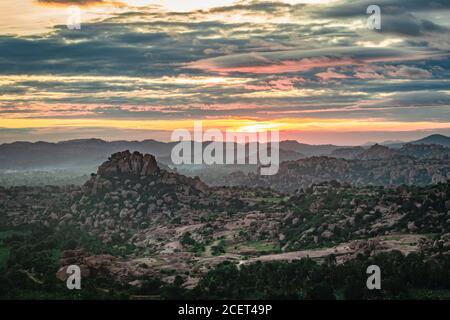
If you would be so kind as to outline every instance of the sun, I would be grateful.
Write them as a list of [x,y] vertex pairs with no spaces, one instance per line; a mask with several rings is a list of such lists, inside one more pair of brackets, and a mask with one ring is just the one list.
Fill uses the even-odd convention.
[[258,123],[247,125],[241,126],[236,129],[237,132],[263,132],[267,131],[280,129],[282,125],[278,123],[266,122],[262,123]]

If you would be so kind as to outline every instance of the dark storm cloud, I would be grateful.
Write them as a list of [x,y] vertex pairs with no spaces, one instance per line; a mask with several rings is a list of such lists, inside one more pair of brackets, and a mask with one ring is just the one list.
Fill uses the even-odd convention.
[[393,33],[411,36],[417,36],[426,34],[432,32],[442,33],[450,31],[449,29],[434,22],[418,16],[423,13],[434,12],[450,11],[450,1],[444,0],[431,1],[417,0],[406,1],[404,0],[381,0],[377,1],[365,0],[357,0],[355,1],[343,1],[315,11],[316,16],[331,18],[366,18],[367,14],[366,10],[371,5],[376,5],[380,7],[381,11],[381,30],[375,30],[381,33]]
[[[36,74],[51,73],[68,74],[72,73],[87,74],[114,74],[163,76],[181,73],[177,68],[183,63],[196,60],[205,56],[204,51],[208,49],[219,49],[225,46],[244,46],[248,41],[244,39],[230,39],[213,37],[223,31],[242,26],[241,24],[224,24],[217,22],[181,23],[174,22],[157,22],[145,23],[84,23],[81,30],[69,30],[64,26],[56,27],[54,33],[46,37],[22,37],[0,36],[0,72],[6,74],[32,73]],[[182,34],[171,34],[153,29],[169,29],[179,27],[190,29]],[[135,28],[146,28],[150,31],[136,32]]]
[[382,15],[382,28],[377,32],[384,33],[394,33],[406,35],[411,36],[417,36],[432,32],[442,33],[449,32],[448,28],[436,24],[431,21],[424,19],[420,19],[411,14],[401,14],[397,15]]
[[450,94],[445,92],[437,91],[433,92],[422,90],[423,91],[405,92],[398,92],[389,97],[386,102],[381,102],[380,106],[402,107],[413,106],[420,107],[424,106],[439,105],[448,108],[450,105]]
[[[201,50],[194,52],[187,50],[188,43],[178,43],[178,50],[174,50],[177,41],[172,40],[170,44],[163,45],[159,40],[160,45],[152,49],[144,47],[151,41],[157,39],[164,41],[164,36],[146,35],[146,42],[142,44],[143,36],[117,34],[117,41],[91,39],[85,42],[69,43],[60,38],[38,39],[40,40],[0,37],[0,69],[5,73],[13,74],[30,73],[54,73],[65,74],[70,73],[93,74],[167,75],[173,73],[176,63],[181,63],[187,59],[195,59],[201,56]],[[143,45],[127,46],[124,44],[138,42]]]
[[446,0],[435,0],[431,1],[427,0],[379,0],[375,1],[371,0],[349,0],[345,1],[342,1],[338,3],[333,3],[329,6],[316,11],[316,14],[326,17],[338,18],[339,17],[346,17],[365,16],[367,8],[371,5],[377,5],[381,8],[382,14],[401,14],[420,11],[450,10],[450,1]]

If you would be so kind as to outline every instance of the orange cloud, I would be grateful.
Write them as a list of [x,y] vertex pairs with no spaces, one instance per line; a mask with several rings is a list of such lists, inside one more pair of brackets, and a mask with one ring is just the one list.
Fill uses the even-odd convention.
[[41,5],[56,6],[66,6],[73,5],[85,7],[94,6],[103,6],[110,5],[117,6],[121,7],[126,5],[121,1],[99,0],[37,0],[37,3]]

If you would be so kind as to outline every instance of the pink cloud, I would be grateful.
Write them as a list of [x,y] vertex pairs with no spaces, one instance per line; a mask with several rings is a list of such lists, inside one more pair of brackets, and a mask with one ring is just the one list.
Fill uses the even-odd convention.
[[364,79],[382,79],[386,77],[391,78],[414,79],[428,78],[432,77],[432,73],[428,70],[410,66],[403,65],[397,66],[387,65],[389,66],[383,66],[367,65],[356,68],[354,75],[355,78]]
[[390,77],[396,78],[417,79],[428,78],[432,77],[432,73],[430,71],[423,69],[415,67],[411,67],[403,65],[399,66],[390,66],[386,68],[386,75]]
[[202,60],[194,62],[184,68],[197,69],[224,74],[228,74],[233,72],[259,74],[275,74],[308,71],[315,68],[322,68],[338,66],[343,66],[357,63],[356,61],[350,58],[336,58],[321,57],[317,58],[305,58],[298,60],[272,61],[264,61],[264,64],[243,66],[221,66],[219,62],[208,60]]
[[384,77],[383,75],[376,73],[355,73],[354,76],[355,78],[362,79],[383,79]]
[[268,81],[260,82],[259,84],[253,85],[247,85],[244,87],[248,90],[256,91],[273,90],[278,90],[282,91],[287,90],[285,91],[294,89],[294,85],[297,83],[302,82],[306,82],[304,81],[306,80],[301,77],[294,77],[290,78],[282,78]]
[[333,79],[345,79],[350,77],[347,75],[335,72],[333,69],[329,69],[325,72],[318,73],[317,72],[316,77],[319,77],[321,80],[326,81]]

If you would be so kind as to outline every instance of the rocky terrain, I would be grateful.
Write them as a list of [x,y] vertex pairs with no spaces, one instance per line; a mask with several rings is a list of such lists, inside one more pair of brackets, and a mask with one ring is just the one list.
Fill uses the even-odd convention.
[[[406,254],[413,252],[450,252],[450,187],[439,164],[421,168],[429,174],[434,173],[437,185],[425,187],[405,186],[393,188],[371,187],[357,187],[336,182],[316,184],[295,192],[277,192],[267,188],[231,187],[210,187],[197,178],[188,177],[159,168],[154,156],[137,152],[124,151],[112,155],[82,187],[24,187],[0,188],[0,233],[28,227],[36,228],[41,225],[58,237],[81,234],[81,240],[70,240],[71,245],[60,248],[58,278],[64,279],[64,270],[69,264],[78,263],[86,277],[101,275],[114,278],[118,282],[140,287],[144,278],[156,276],[171,284],[177,275],[183,275],[185,288],[193,288],[209,269],[224,261],[246,264],[258,261],[289,261],[308,257],[323,259],[330,255],[337,256],[340,262],[350,261],[360,253],[372,255],[381,252],[398,250]],[[290,175],[295,182],[296,172],[302,172],[312,177],[330,170],[329,179],[339,177],[337,171],[349,166],[349,160],[322,157],[283,164],[281,173]],[[410,165],[410,182],[417,183],[420,176],[415,160],[408,160]],[[366,160],[367,165],[378,165],[378,169],[370,168],[371,172],[384,176],[385,167]],[[283,184],[289,188],[279,188],[288,191],[292,183],[274,180],[274,186]],[[321,161],[314,164],[315,171],[307,166],[312,161]],[[357,182],[365,182],[348,175]],[[362,166],[362,161],[351,164]]]
[[[1,194],[0,211],[6,225],[17,226],[36,223],[58,229],[73,227],[98,238],[101,242],[119,250],[130,244],[134,249],[129,252],[136,256],[150,256],[161,264],[160,270],[172,267],[178,270],[191,270],[195,267],[200,270],[202,265],[216,264],[222,260],[216,257],[221,251],[219,243],[222,239],[256,241],[264,235],[266,242],[275,241],[278,236],[276,223],[284,213],[284,206],[277,203],[276,199],[284,197],[271,191],[260,191],[238,188],[209,188],[197,178],[187,177],[160,169],[153,156],[125,151],[113,154],[83,186],[62,188],[58,187],[16,187],[8,189],[0,189]],[[129,264],[120,264],[124,268],[129,268]],[[196,254],[205,256],[196,258]],[[271,202],[264,201],[271,198]]]
[[285,218],[280,229],[283,248],[289,250],[328,244],[339,244],[355,238],[362,238],[367,239],[381,235],[400,234],[447,234],[450,230],[450,207],[448,183],[440,184],[433,187],[421,188],[404,186],[395,188],[370,187],[362,188],[357,188],[335,183],[324,183],[310,188],[297,194],[299,201],[292,215]]
[[[314,184],[332,180],[357,186],[377,186],[426,185],[444,182],[450,177],[450,160],[439,152],[439,157],[424,157],[420,159],[400,154],[396,151],[380,146],[375,146],[360,153],[360,159],[346,159],[342,157],[337,158],[331,157],[314,157],[281,163],[278,173],[272,176],[263,176],[256,173],[243,174],[242,172],[236,172],[216,180],[207,180],[207,182],[214,185],[245,186],[268,188],[282,192],[294,192],[299,189],[308,187]],[[434,154],[427,151],[430,147],[407,146],[405,149],[424,150],[423,154]],[[354,150],[350,151],[346,150],[346,154],[354,154]]]

